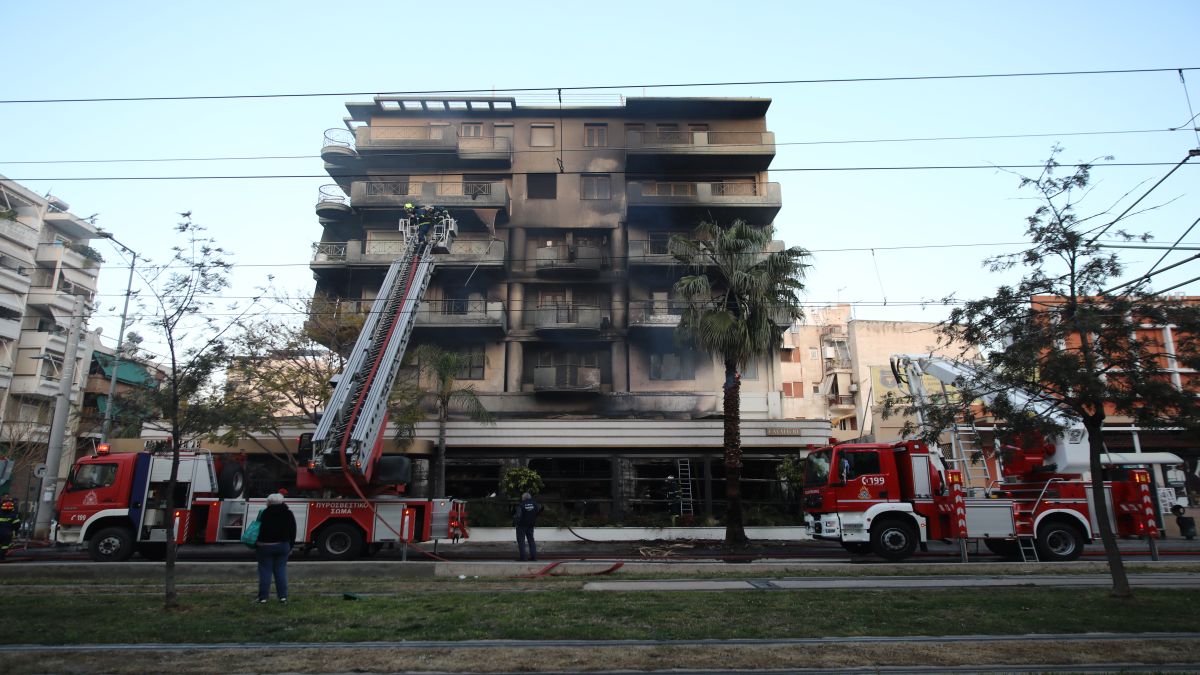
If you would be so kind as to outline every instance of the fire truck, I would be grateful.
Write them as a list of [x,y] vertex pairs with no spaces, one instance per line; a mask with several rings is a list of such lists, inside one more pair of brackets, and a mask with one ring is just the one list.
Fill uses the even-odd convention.
[[[812,452],[807,457],[804,493],[806,521],[814,538],[837,541],[852,554],[874,554],[891,561],[903,560],[930,540],[980,542],[996,555],[1026,561],[1070,561],[1078,558],[1098,529],[1091,482],[1084,479],[1089,465],[1088,436],[1081,424],[1073,423],[1056,439],[1019,439],[991,454],[1002,477],[979,488],[965,486],[963,470],[949,468],[956,462],[969,463],[970,457],[946,458],[939,447],[916,439],[890,443],[843,443]],[[1123,537],[1158,537],[1148,472],[1142,469],[1128,469],[1103,484],[1113,533]],[[929,400],[920,379],[927,373],[946,385],[979,375],[970,365],[938,357],[904,356],[893,358],[893,371],[917,400]],[[1009,398],[1036,403],[1020,392],[1008,392]],[[1068,419],[1046,407],[1046,413]]]
[[[403,495],[412,471],[408,457],[383,454],[387,422],[387,399],[401,365],[423,295],[433,273],[437,254],[448,253],[457,233],[457,222],[441,209],[410,209],[410,217],[399,220],[406,248],[392,264],[343,370],[335,379],[334,391],[314,434],[302,444],[296,489],[323,498],[291,498],[284,500],[297,519],[297,543],[316,549],[323,559],[344,560],[371,553],[388,544],[468,537],[465,501],[411,498]],[[167,542],[203,544],[234,543],[265,506],[267,500],[245,498],[244,466],[234,456],[181,450],[171,513],[167,509],[172,453],[112,453],[102,444],[95,455],[80,459],[73,468],[55,507],[54,538],[58,543],[84,545],[95,561],[122,561],[136,552],[152,560],[165,555]]]

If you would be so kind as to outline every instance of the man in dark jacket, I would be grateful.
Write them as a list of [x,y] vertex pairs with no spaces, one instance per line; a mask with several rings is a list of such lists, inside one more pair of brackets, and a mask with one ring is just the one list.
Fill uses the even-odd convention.
[[17,511],[15,502],[11,495],[5,495],[0,501],[0,561],[5,560],[9,548],[20,521],[20,517]]
[[293,514],[284,502],[283,494],[276,493],[270,495],[267,500],[267,506],[260,515],[260,528],[255,550],[258,566],[259,585],[257,603],[267,603],[269,596],[272,576],[274,578],[276,591],[279,602],[286,603],[288,596],[286,565],[296,537],[296,522]]
[[519,559],[522,561],[526,560],[526,541],[528,544],[529,560],[537,561],[537,553],[534,532],[537,516],[542,512],[543,506],[534,501],[530,492],[522,494],[522,499],[514,516],[514,522],[519,553]]

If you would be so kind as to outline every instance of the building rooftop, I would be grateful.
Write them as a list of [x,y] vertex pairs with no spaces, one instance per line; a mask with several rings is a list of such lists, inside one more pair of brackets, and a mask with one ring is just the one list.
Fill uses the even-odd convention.
[[623,98],[623,104],[613,105],[560,106],[556,105],[519,105],[514,97],[432,97],[410,96],[377,96],[370,102],[349,102],[345,105],[350,114],[348,121],[366,122],[373,117],[383,116],[510,117],[543,117],[549,114],[571,117],[601,116],[605,117],[654,118],[688,116],[722,119],[752,118],[764,116],[771,102],[769,98],[652,97]]

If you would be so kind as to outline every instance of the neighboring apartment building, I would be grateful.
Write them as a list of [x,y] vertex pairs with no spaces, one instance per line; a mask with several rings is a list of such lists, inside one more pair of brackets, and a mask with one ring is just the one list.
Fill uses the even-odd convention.
[[[97,236],[95,227],[87,220],[71,214],[67,205],[55,197],[44,197],[0,176],[0,426],[0,445],[5,453],[26,458],[13,482],[14,490],[26,502],[30,485],[36,495],[37,486],[28,474],[28,465],[44,460],[56,398],[59,394],[69,332],[75,311],[83,311],[85,322],[92,309],[101,259],[86,243]],[[70,421],[59,476],[64,478],[75,457],[74,442],[79,407],[97,334],[82,330],[75,358]]]
[[[491,428],[455,419],[448,430],[447,489],[456,496],[481,497],[494,491],[503,466],[522,462],[540,471],[547,485],[543,496],[593,514],[656,508],[668,474],[690,476],[698,513],[721,512],[721,368],[711,357],[678,348],[672,337],[681,314],[671,287],[683,272],[666,250],[670,236],[689,232],[702,218],[770,225],[782,206],[779,185],[768,181],[767,169],[775,154],[773,135],[766,130],[767,99],[635,98],[615,106],[525,107],[508,98],[381,98],[348,105],[347,129],[328,131],[322,155],[336,184],[322,188],[316,210],[325,231],[314,247],[315,295],[339,301],[352,311],[366,311],[401,244],[397,224],[406,203],[447,207],[459,223],[460,235],[451,253],[442,257],[419,314],[412,344],[433,343],[472,354],[474,362],[462,375],[501,421]],[[742,440],[746,455],[746,496],[752,502],[778,498],[774,466],[782,455],[828,440],[828,424],[822,420],[784,420],[778,357],[749,365],[742,374]],[[429,424],[418,429],[422,439],[435,437]]]
[[[103,424],[110,404],[109,392],[113,391],[118,402],[113,411],[109,438],[139,438],[142,432],[144,415],[134,410],[122,409],[120,399],[131,395],[141,389],[156,388],[166,377],[166,373],[155,366],[131,360],[127,357],[117,361],[115,349],[98,344],[91,356],[89,373],[85,385],[78,432],[81,444],[97,444],[102,437]],[[115,390],[113,386],[114,376],[116,381]]]

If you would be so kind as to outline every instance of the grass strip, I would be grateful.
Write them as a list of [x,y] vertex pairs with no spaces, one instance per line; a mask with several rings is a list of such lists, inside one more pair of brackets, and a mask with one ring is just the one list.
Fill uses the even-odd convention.
[[781,638],[871,635],[875,636],[1175,631],[1194,631],[1194,608],[1200,599],[1200,591],[1187,589],[1139,589],[1133,600],[1116,600],[1103,589],[1012,588],[785,591],[586,593],[571,588],[533,593],[460,592],[404,592],[372,596],[361,584],[353,590],[365,599],[350,602],[335,595],[305,595],[302,585],[294,588],[289,605],[255,605],[246,590],[221,587],[183,592],[180,610],[164,612],[159,595],[63,592],[41,593],[35,603],[25,593],[0,596],[0,611],[21,620],[7,623],[0,642],[45,644],[191,642],[292,642],[493,639],[678,639]]

